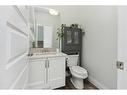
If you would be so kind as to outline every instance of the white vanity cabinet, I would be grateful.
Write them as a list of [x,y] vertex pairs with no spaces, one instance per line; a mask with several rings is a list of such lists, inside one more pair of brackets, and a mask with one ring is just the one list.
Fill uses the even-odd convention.
[[33,89],[37,89],[45,87],[45,83],[46,79],[45,80],[46,76],[45,78],[46,74],[46,71],[45,64],[46,66],[45,61],[47,59],[35,59],[33,60],[34,59],[30,60],[29,69],[29,88]]
[[65,59],[66,57],[61,56],[59,57],[51,57],[36,59],[30,59],[29,68],[29,88],[32,89],[54,89],[60,87],[65,86]]
[[48,58],[49,62],[49,67],[47,71],[48,75],[48,79],[47,77],[48,81],[47,79],[48,82],[47,82],[50,88],[52,89],[60,87],[65,86],[65,57],[54,57],[52,58]]

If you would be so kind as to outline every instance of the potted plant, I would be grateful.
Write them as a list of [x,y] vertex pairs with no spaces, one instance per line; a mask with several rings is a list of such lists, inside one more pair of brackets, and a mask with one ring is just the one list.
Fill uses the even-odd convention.
[[67,25],[63,24],[58,28],[57,29],[57,39],[55,39],[59,41],[59,51],[61,51],[61,39],[63,38],[64,34],[64,27]]

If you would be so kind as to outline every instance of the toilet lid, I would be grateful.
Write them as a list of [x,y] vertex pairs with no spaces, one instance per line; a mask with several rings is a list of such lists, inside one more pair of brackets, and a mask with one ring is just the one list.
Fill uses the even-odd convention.
[[77,73],[80,74],[87,74],[87,70],[79,66],[72,66],[71,69],[72,71]]

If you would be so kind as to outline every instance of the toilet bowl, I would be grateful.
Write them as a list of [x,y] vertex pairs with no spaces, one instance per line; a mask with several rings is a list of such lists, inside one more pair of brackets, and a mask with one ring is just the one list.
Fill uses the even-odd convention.
[[84,87],[84,85],[83,80],[87,78],[88,76],[87,70],[82,67],[78,66],[78,55],[69,55],[68,60],[67,66],[69,67],[72,77],[71,79],[70,79],[75,88],[79,89],[83,89]]
[[70,79],[75,88],[79,89],[83,89],[84,87],[84,85],[83,80],[87,78],[88,76],[87,71],[83,68],[79,66],[72,66],[71,68],[70,66],[70,71],[72,75],[72,78]]

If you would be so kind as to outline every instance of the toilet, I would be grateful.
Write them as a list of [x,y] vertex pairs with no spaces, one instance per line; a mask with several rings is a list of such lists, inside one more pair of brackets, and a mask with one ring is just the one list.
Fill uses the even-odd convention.
[[68,55],[68,59],[67,66],[69,67],[72,77],[73,78],[70,78],[71,81],[75,88],[79,89],[83,89],[84,87],[84,85],[83,80],[87,78],[88,76],[87,70],[79,66],[78,65],[78,61],[79,55]]

